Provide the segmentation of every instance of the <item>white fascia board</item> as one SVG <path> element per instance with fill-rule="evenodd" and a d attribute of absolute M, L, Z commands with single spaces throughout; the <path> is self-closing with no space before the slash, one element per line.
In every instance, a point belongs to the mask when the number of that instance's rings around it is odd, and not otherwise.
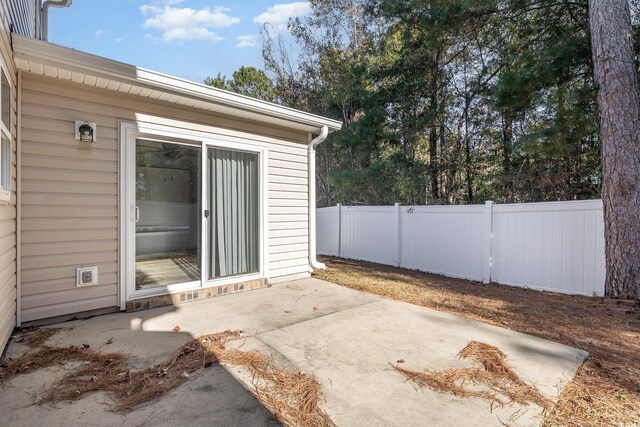
<path fill-rule="evenodd" d="M 265 116 L 259 121 L 270 122 L 283 126 L 287 126 L 314 132 L 318 132 L 326 125 L 331 132 L 341 130 L 342 122 L 301 111 L 201 84 L 94 55 L 42 41 L 13 34 L 14 61 L 19 68 L 24 69 L 27 64 L 40 64 L 146 88 L 202 101 L 223 108 L 211 110 L 245 117 L 258 119 L 258 116 Z M 253 113 L 248 115 L 240 112 Z"/>

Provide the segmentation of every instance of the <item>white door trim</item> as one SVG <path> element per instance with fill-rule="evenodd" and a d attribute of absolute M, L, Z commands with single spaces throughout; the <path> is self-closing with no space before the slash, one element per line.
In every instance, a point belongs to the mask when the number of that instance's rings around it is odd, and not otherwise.
<path fill-rule="evenodd" d="M 268 163 L 269 153 L 268 146 L 261 141 L 245 140 L 233 137 L 222 138 L 200 131 L 159 124 L 120 122 L 119 209 L 119 295 L 120 309 L 125 311 L 127 301 L 138 298 L 217 286 L 249 280 L 269 277 L 268 246 Z M 195 143 L 202 146 L 202 172 L 201 252 L 202 268 L 201 281 L 163 287 L 141 291 L 135 291 L 135 227 L 134 223 L 135 191 L 135 157 L 134 142 L 139 136 L 171 142 L 179 142 Z M 260 193 L 260 205 L 262 211 L 260 217 L 260 272 L 256 273 L 207 281 L 206 261 L 208 254 L 208 248 L 206 224 L 204 220 L 204 209 L 208 209 L 206 151 L 208 147 L 217 147 L 259 153 Z"/>

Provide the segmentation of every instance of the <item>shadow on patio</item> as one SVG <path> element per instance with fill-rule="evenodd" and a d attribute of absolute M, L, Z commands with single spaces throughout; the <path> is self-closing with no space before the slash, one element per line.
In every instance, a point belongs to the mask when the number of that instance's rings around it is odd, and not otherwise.
<path fill-rule="evenodd" d="M 42 423 L 53 426 L 72 425 L 226 425 L 261 426 L 280 425 L 273 416 L 227 369 L 220 364 L 214 352 L 189 332 L 188 321 L 185 330 L 180 327 L 181 311 L 188 310 L 188 306 L 173 306 L 133 313 L 121 313 L 62 323 L 51 326 L 58 331 L 51 335 L 45 334 L 41 343 L 31 342 L 44 328 L 15 334 L 9 346 L 3 370 L 0 364 L 0 380 L 17 361 L 19 374 L 0 385 L 0 424 L 15 426 L 38 425 Z M 36 359 L 44 362 L 41 368 L 35 367 Z M 148 397 L 138 403 L 138 397 L 129 394 Z M 221 333 L 214 324 L 208 326 Z M 39 403 L 41 399 L 54 401 Z"/>

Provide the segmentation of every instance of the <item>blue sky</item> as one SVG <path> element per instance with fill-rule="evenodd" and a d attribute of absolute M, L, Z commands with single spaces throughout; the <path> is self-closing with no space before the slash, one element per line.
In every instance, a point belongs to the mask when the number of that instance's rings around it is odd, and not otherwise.
<path fill-rule="evenodd" d="M 303 1 L 271 0 L 74 0 L 70 8 L 50 8 L 49 23 L 49 41 L 79 50 L 199 82 L 208 76 L 215 76 L 219 72 L 230 77 L 234 70 L 243 65 L 263 68 L 260 33 L 263 23 L 268 23 L 276 29 L 284 30 L 289 18 L 296 15 L 303 16 L 309 12 L 309 4 Z"/>

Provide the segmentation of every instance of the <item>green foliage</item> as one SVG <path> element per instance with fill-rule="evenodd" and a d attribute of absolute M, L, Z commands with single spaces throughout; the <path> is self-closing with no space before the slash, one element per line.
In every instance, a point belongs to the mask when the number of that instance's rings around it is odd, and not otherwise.
<path fill-rule="evenodd" d="M 226 77 L 221 75 L 221 73 L 217 73 L 219 74 L 214 78 L 210 77 L 206 77 L 204 81 L 204 84 L 220 89 L 227 90 L 229 90 Z"/>
<path fill-rule="evenodd" d="M 263 51 L 268 72 L 274 81 L 277 100 L 281 103 L 338 119 L 344 122 L 343 131 L 333 134 L 318 150 L 318 205 L 343 204 L 389 204 L 480 203 L 488 199 L 502 202 L 588 199 L 600 196 L 600 144 L 598 139 L 596 93 L 592 70 L 587 0 L 312 0 L 312 15 L 289 22 L 289 31 L 298 45 L 294 56 L 280 37 L 265 28 Z M 631 9 L 637 21 L 640 11 L 636 0 Z M 634 34 L 640 34 L 636 24 Z"/>
<path fill-rule="evenodd" d="M 203 81 L 207 85 L 234 92 L 251 97 L 271 102 L 274 102 L 276 98 L 275 90 L 272 82 L 265 72 L 254 67 L 246 67 L 242 66 L 233 73 L 232 79 L 228 80 L 219 73 L 215 78 L 208 77 Z"/>
<path fill-rule="evenodd" d="M 426 197 L 426 174 L 424 163 L 416 161 L 399 152 L 383 155 L 365 168 L 355 169 L 343 169 L 330 172 L 330 180 L 336 190 L 336 199 L 341 200 L 349 200 L 351 204 L 370 204 L 373 199 L 380 205 L 391 205 L 401 200 L 408 204 L 422 204 Z"/>

